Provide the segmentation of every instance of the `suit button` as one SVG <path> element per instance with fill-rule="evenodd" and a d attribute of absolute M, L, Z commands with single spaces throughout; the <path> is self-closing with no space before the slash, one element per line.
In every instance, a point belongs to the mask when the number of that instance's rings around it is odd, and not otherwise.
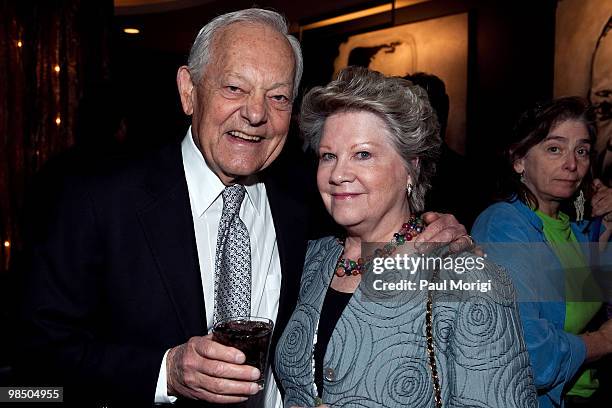
<path fill-rule="evenodd" d="M 335 373 L 333 369 L 328 367 L 324 369 L 324 379 L 331 382 L 332 381 L 334 381 L 336 377 Z"/>

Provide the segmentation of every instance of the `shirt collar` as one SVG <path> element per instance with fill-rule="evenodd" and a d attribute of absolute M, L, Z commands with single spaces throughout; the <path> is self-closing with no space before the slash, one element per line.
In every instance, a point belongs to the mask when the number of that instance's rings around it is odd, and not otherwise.
<path fill-rule="evenodd" d="M 198 216 L 202 216 L 207 209 L 212 205 L 223 191 L 225 186 L 214 172 L 210 169 L 201 153 L 194 142 L 190 126 L 181 144 L 181 148 L 186 179 L 192 205 L 195 212 Z M 250 203 L 259 216 L 259 205 L 263 191 L 262 183 L 255 177 L 249 177 L 245 183 L 246 194 Z"/>

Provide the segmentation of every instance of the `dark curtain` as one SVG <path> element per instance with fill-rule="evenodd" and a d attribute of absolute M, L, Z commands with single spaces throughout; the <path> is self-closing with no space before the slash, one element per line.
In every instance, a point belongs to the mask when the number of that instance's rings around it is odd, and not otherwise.
<path fill-rule="evenodd" d="M 34 1 L 0 0 L 0 244 L 0 277 L 7 272 L 11 254 L 21 246 L 21 236 L 18 222 L 25 192 L 34 175 L 47 159 L 71 146 L 75 138 L 76 114 L 79 101 L 91 85 L 110 80 L 110 46 L 113 12 L 113 1 L 58 0 Z M 99 112 L 102 120 L 105 113 Z"/>

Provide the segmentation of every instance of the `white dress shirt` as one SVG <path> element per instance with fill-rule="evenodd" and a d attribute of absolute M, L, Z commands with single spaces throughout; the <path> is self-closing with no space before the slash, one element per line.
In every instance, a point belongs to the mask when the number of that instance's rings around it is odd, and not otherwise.
<path fill-rule="evenodd" d="M 193 140 L 190 127 L 181 145 L 184 169 L 188 188 L 196 240 L 206 313 L 206 326 L 209 333 L 213 328 L 215 260 L 218 229 L 223 207 L 222 191 L 225 187 L 218 177 L 210 170 Z M 281 277 L 280 261 L 272 216 L 264 184 L 260 181 L 245 185 L 246 193 L 240 209 L 240 217 L 247 227 L 250 237 L 252 276 L 251 299 L 251 315 L 265 317 L 276 322 L 279 304 Z M 266 372 L 265 389 L 265 407 L 282 407 L 281 397 L 273 377 L 271 368 Z M 155 399 L 155 403 L 174 402 L 177 398 L 167 395 L 166 351 L 161 364 Z"/>

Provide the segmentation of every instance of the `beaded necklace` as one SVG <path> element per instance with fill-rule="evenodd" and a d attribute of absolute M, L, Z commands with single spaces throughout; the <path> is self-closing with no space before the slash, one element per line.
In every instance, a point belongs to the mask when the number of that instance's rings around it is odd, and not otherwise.
<path fill-rule="evenodd" d="M 361 257 L 356 261 L 347 258 L 343 258 L 344 250 L 337 262 L 335 270 L 335 274 L 339 277 L 357 275 L 362 274 L 366 267 L 374 258 L 387 257 L 395 252 L 396 248 L 411 240 L 423 231 L 424 225 L 422 219 L 412 216 L 406 223 L 402 224 L 402 228 L 394 235 L 392 240 L 381 248 L 376 249 L 374 252 L 365 258 Z M 339 239 L 340 244 L 344 247 L 346 238 Z"/>
<path fill-rule="evenodd" d="M 335 274 L 340 277 L 363 274 L 368 264 L 376 257 L 386 257 L 394 253 L 397 248 L 420 234 L 424 228 L 424 224 L 421 218 L 412 216 L 406 223 L 402 224 L 402 228 L 394 235 L 391 241 L 382 248 L 378 248 L 370 255 L 365 258 L 360 257 L 357 261 L 343 258 L 344 249 L 340 256 L 336 265 Z M 315 360 L 314 355 L 317 339 L 319 324 L 319 320 L 317 320 L 313 339 L 311 364 L 313 376 L 313 390 L 315 407 L 322 405 L 323 402 L 319 394 L 315 379 Z M 435 360 L 433 360 L 433 347 L 431 347 L 430 362 L 432 359 L 434 365 L 431 369 L 435 370 Z M 439 386 L 434 380 L 434 388 L 437 396 L 439 392 Z M 344 247 L 345 243 L 345 238 L 337 240 Z M 439 408 L 438 402 L 436 399 L 436 407 Z M 431 312 L 430 305 L 427 312 Z M 435 377 L 437 380 L 437 372 Z"/>

